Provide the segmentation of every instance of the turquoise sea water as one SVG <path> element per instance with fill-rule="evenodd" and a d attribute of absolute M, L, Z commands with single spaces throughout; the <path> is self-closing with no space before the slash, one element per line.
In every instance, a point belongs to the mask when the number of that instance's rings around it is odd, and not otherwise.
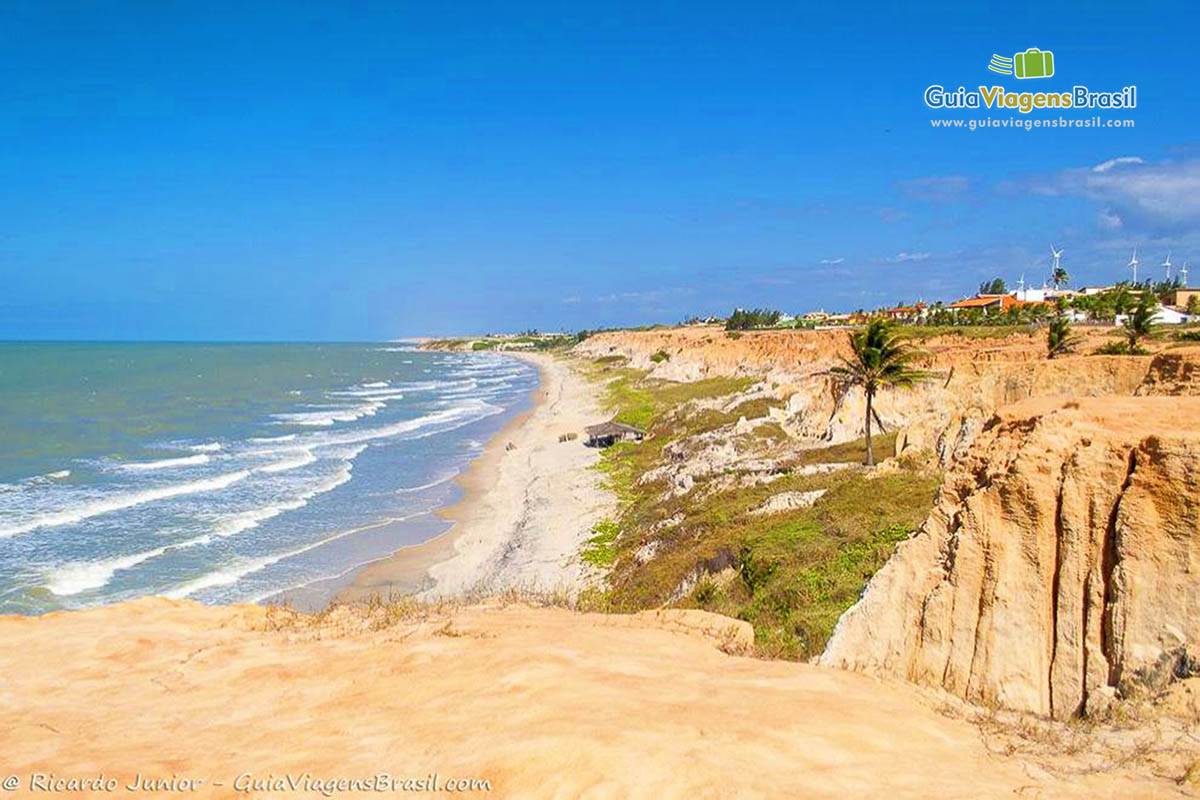
<path fill-rule="evenodd" d="M 340 574 L 446 529 L 432 512 L 454 498 L 453 478 L 517 409 L 523 408 L 538 380 L 535 368 L 503 355 L 424 352 L 396 344 L 182 344 L 0 343 L 0 613 L 35 613 L 157 594 L 212 602 L 255 601 Z"/>

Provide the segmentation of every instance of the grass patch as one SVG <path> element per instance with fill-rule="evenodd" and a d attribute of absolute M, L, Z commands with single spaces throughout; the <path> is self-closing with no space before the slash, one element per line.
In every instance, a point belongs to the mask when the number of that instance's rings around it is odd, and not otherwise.
<path fill-rule="evenodd" d="M 746 390 L 754 381 L 750 378 L 712 378 L 699 381 L 683 383 L 647 378 L 645 372 L 629 368 L 615 370 L 616 377 L 609 381 L 604 390 L 603 404 L 614 412 L 614 419 L 649 431 L 654 424 L 667 411 L 691 401 L 725 396 Z"/>
<path fill-rule="evenodd" d="M 604 520 L 593 527 L 592 531 L 595 535 L 588 539 L 582 552 L 581 556 L 584 561 L 598 567 L 607 567 L 612 565 L 616 558 L 616 543 L 619 533 L 619 527 L 615 522 Z"/>
<path fill-rule="evenodd" d="M 857 599 L 868 579 L 890 556 L 897 542 L 914 532 L 930 511 L 941 476 L 913 461 L 891 471 L 871 474 L 858 465 L 819 474 L 804 474 L 803 466 L 828 463 L 864 463 L 866 454 L 864 439 L 806 451 L 796 448 L 778 422 L 762 421 L 748 434 L 737 436 L 729 428 L 742 417 L 760 420 L 783 401 L 759 397 L 738 403 L 729 411 L 692 406 L 692 401 L 729 397 L 752 386 L 750 378 L 718 378 L 681 384 L 648 377 L 646 373 L 611 363 L 591 373 L 605 382 L 602 399 L 618 420 L 644 428 L 650 434 L 643 443 L 620 443 L 603 451 L 597 467 L 620 504 L 617 515 L 596 528 L 584 551 L 585 562 L 607 569 L 607 587 L 588 595 L 589 609 L 626 612 L 671 605 L 700 608 L 750 621 L 756 632 L 756 651 L 762 656 L 804 659 L 821 652 L 839 616 Z M 645 480 L 646 474 L 667 462 L 664 447 L 719 428 L 728 430 L 735 447 L 772 460 L 779 468 L 768 484 L 740 480 L 738 473 L 699 476 L 690 491 L 673 496 L 665 480 Z M 749 513 L 777 493 L 820 490 L 826 493 L 811 507 L 764 516 Z M 881 458 L 894 452 L 895 432 L 873 437 L 875 453 Z M 653 558 L 635 557 L 650 542 Z"/>
<path fill-rule="evenodd" d="M 744 417 L 748 420 L 758 419 L 767 416 L 772 408 L 779 408 L 783 405 L 782 401 L 771 398 L 756 398 L 742 403 L 735 407 L 729 414 L 735 419 Z"/>

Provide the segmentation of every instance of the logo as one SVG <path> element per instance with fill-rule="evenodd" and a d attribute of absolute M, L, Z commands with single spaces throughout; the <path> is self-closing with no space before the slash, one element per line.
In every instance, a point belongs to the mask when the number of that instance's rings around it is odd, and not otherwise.
<path fill-rule="evenodd" d="M 1015 111 L 1024 115 L 1046 112 L 1057 113 L 1063 110 L 1130 109 L 1137 107 L 1137 87 L 1131 84 L 1116 91 L 1094 91 L 1084 84 L 1065 86 L 1046 85 L 1037 91 L 1012 90 L 1000 85 L 978 85 L 974 90 L 959 84 L 955 90 L 939 83 L 928 86 L 924 95 L 925 106 L 935 109 L 983 109 L 999 111 Z M 1031 47 L 1010 57 L 993 54 L 988 64 L 989 71 L 1023 80 L 1052 78 L 1056 76 L 1055 56 L 1052 51 Z"/>
<path fill-rule="evenodd" d="M 999 74 L 1012 75 L 1019 79 L 1047 78 L 1055 75 L 1054 54 L 1050 51 L 1044 51 L 1037 48 L 1030 48 L 1023 52 L 1017 53 L 1011 58 L 994 54 L 989 62 L 988 69 Z"/>

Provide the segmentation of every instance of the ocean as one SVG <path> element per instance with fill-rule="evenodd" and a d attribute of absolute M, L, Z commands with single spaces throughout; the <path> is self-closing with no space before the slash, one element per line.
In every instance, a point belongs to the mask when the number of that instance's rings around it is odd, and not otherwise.
<path fill-rule="evenodd" d="M 533 365 L 500 354 L 431 352 L 393 344 L 0 343 L 0 613 L 33 614 L 114 602 L 151 594 L 211 603 L 254 602 L 345 575 L 356 567 L 441 533 L 449 526 L 434 513 L 461 493 L 453 480 L 515 413 L 527 407 L 539 377 Z"/>

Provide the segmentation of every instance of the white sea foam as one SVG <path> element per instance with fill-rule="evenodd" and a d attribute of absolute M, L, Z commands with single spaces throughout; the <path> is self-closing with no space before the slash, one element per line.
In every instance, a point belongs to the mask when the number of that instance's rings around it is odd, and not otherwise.
<path fill-rule="evenodd" d="M 199 465 L 207 463 L 211 460 L 207 454 L 196 454 L 198 455 L 145 462 L 132 462 L 117 465 L 119 469 L 131 471 L 149 471 Z"/>
<path fill-rule="evenodd" d="M 454 429 L 494 414 L 501 413 L 504 409 L 476 399 L 445 409 L 429 413 L 423 416 L 381 427 L 326 434 L 324 444 L 352 444 L 410 434 L 418 434 L 411 438 L 421 438 L 435 433 Z M 427 431 L 427 429 L 448 423 L 456 423 L 434 431 Z"/>
<path fill-rule="evenodd" d="M 90 499 L 74 507 L 37 515 L 0 528 L 0 538 L 29 532 L 44 527 L 51 527 L 74 523 L 100 515 L 164 499 L 185 495 L 222 489 L 244 479 L 250 474 L 250 470 L 241 470 L 209 478 L 183 483 L 173 484 L 140 491 Z"/>
<path fill-rule="evenodd" d="M 253 437 L 248 439 L 247 441 L 253 443 L 270 443 L 287 442 L 296 439 L 297 435 L 293 433 L 275 437 Z"/>
<path fill-rule="evenodd" d="M 363 383 L 362 388 L 373 389 L 383 388 L 389 386 L 389 381 L 382 381 L 378 382 Z"/>
<path fill-rule="evenodd" d="M 403 392 L 396 388 L 390 387 L 385 388 L 368 388 L 339 390 L 329 393 L 333 396 L 340 397 L 369 398 L 374 401 L 388 401 L 401 399 L 405 396 Z"/>
<path fill-rule="evenodd" d="M 276 554 L 254 558 L 240 559 L 224 567 L 177 586 L 163 593 L 167 598 L 180 599 L 189 596 L 204 589 L 230 585 L 244 577 L 279 562 L 313 550 L 330 543 L 366 530 L 428 514 L 428 510 L 404 517 L 387 520 L 369 525 L 344 531 L 306 545 Z M 278 589 L 265 595 L 275 594 Z"/>
<path fill-rule="evenodd" d="M 195 452 L 216 452 L 222 450 L 222 443 L 209 443 L 194 445 L 187 448 Z"/>
<path fill-rule="evenodd" d="M 432 488 L 445 483 L 454 479 L 460 475 L 460 471 L 455 470 L 422 485 L 411 487 L 403 487 L 396 490 L 396 493 L 400 494 L 417 492 Z"/>
<path fill-rule="evenodd" d="M 62 470 L 49 473 L 44 477 L 51 480 L 65 479 L 71 475 L 71 470 Z"/>
<path fill-rule="evenodd" d="M 340 422 L 352 422 L 366 416 L 373 416 L 387 404 L 383 402 L 373 400 L 365 404 L 353 407 L 336 407 L 315 411 L 272 414 L 276 424 L 287 424 L 317 427 L 328 427 Z"/>
<path fill-rule="evenodd" d="M 330 491 L 351 480 L 352 464 L 348 460 L 337 473 L 321 483 L 306 490 L 296 497 L 229 517 L 219 522 L 212 534 L 206 534 L 190 540 L 145 551 L 131 555 L 92 562 L 74 562 L 54 568 L 47 575 L 46 586 L 54 595 L 67 596 L 102 587 L 108 584 L 117 571 L 130 568 L 170 551 L 209 544 L 215 537 L 226 538 L 256 527 L 265 521 L 288 511 L 302 508 L 314 497 Z M 352 459 L 364 448 L 359 447 L 344 455 Z"/>
<path fill-rule="evenodd" d="M 58 596 L 67 596 L 102 587 L 108 583 L 117 571 L 131 568 L 145 561 L 163 554 L 172 547 L 164 546 L 159 548 L 128 556 L 112 558 L 94 562 L 76 562 L 62 565 L 51 570 L 47 573 L 45 585 L 50 592 Z"/>
<path fill-rule="evenodd" d="M 304 467 L 315 462 L 317 458 L 310 450 L 304 449 L 296 451 L 301 454 L 294 458 L 270 464 L 257 468 L 258 471 L 266 473 L 274 473 L 287 471 Z"/>

